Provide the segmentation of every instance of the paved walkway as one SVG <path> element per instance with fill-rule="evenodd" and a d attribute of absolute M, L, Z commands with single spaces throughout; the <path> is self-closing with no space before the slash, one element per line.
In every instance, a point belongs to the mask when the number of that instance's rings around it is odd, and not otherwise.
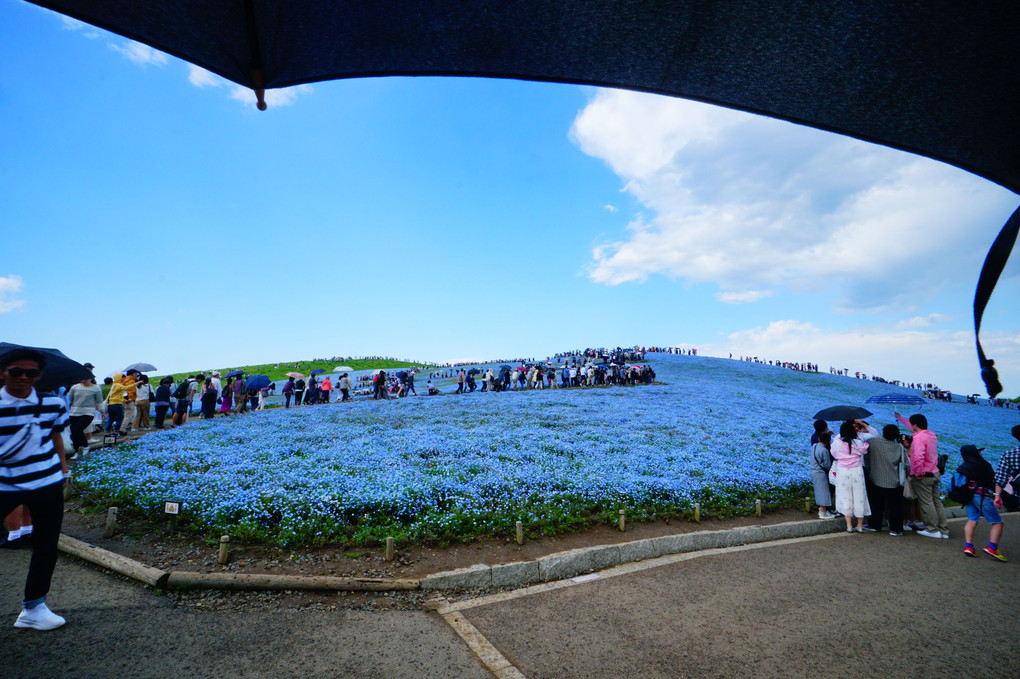
<path fill-rule="evenodd" d="M 912 536 L 838 534 L 703 553 L 677 555 L 614 569 L 583 582 L 521 590 L 511 596 L 456 604 L 460 611 L 527 679 L 581 677 L 813 677 L 1020 676 L 1018 593 L 1020 589 L 1020 516 L 1008 515 L 1002 550 L 1014 560 L 1003 565 L 984 555 L 972 560 L 962 556 L 962 521 L 951 521 L 952 540 L 941 541 Z M 5 679 L 38 678 L 181 677 L 492 677 L 437 614 L 420 612 L 280 612 L 276 614 L 204 612 L 175 608 L 169 599 L 62 556 L 50 596 L 56 610 L 70 620 L 64 628 L 47 633 L 9 629 L 0 639 L 0 675 Z M 24 551 L 0 552 L 0 585 L 9 626 L 16 616 L 28 555 Z M 980 639 L 1002 640 L 982 647 Z"/>
<path fill-rule="evenodd" d="M 330 678 L 389 678 L 418 677 L 487 679 L 491 677 L 449 626 L 435 614 L 417 611 L 362 612 L 358 611 L 253 613 L 202 612 L 174 607 L 171 600 L 132 582 L 61 555 L 49 598 L 54 610 L 68 619 L 66 626 L 48 633 L 12 628 L 18 613 L 29 555 L 25 550 L 0 550 L 0 590 L 4 603 L 0 609 L 0 676 L 4 679 L 83 679 Z"/>
<path fill-rule="evenodd" d="M 975 559 L 963 557 L 962 520 L 951 521 L 952 540 L 935 540 L 912 535 L 897 538 L 882 534 L 837 534 L 659 559 L 663 566 L 641 570 L 620 566 L 616 577 L 605 571 L 600 578 L 571 586 L 464 609 L 460 611 L 526 678 L 713 677 L 857 677 L 979 676 L 1013 678 L 1020 676 L 1020 614 L 1020 515 L 1007 516 L 1002 551 L 1014 560 L 1003 564 L 983 555 Z M 977 536 L 987 538 L 987 525 L 980 526 Z"/>

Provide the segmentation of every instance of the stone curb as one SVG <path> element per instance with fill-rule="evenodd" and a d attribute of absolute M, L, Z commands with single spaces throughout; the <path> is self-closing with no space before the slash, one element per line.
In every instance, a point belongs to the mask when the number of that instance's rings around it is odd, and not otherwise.
<path fill-rule="evenodd" d="M 838 532 L 844 529 L 846 523 L 842 519 L 826 520 L 813 519 L 785 523 L 671 535 L 616 544 L 575 549 L 547 555 L 534 560 L 493 565 L 477 564 L 468 568 L 442 572 L 422 577 L 420 587 L 425 590 L 464 589 L 478 589 L 488 587 L 517 587 L 566 579 L 628 563 L 675 554 L 793 538 L 806 537 Z M 947 515 L 959 516 L 963 511 L 955 512 L 947 508 Z"/>
<path fill-rule="evenodd" d="M 620 565 L 667 555 L 839 532 L 845 525 L 842 520 L 814 520 L 671 535 L 616 544 L 587 547 L 547 555 L 534 560 L 489 565 L 477 564 L 470 567 L 428 575 L 418 580 L 336 578 L 321 576 L 281 576 L 230 574 L 206 574 L 163 571 L 62 534 L 58 549 L 93 564 L 158 588 L 171 584 L 185 588 L 268 590 L 291 589 L 346 591 L 370 591 L 480 589 L 495 587 L 518 587 L 570 578 Z M 965 508 L 951 507 L 945 509 L 948 518 L 966 517 Z"/>

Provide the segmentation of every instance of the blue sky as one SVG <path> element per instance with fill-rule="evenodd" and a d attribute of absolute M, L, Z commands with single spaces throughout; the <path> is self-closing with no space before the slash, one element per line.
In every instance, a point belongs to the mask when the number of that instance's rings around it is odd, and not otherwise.
<path fill-rule="evenodd" d="M 436 361 L 534 356 L 592 345 L 661 344 L 695 346 L 706 355 L 747 355 L 844 367 L 894 379 L 933 381 L 962 393 L 982 390 L 972 343 L 972 292 L 987 248 L 1018 202 L 1017 195 L 967 173 L 929 160 L 810 129 L 681 100 L 585 87 L 478 79 L 390 78 L 335 81 L 270 92 L 268 112 L 258 112 L 251 93 L 167 55 L 16 0 L 0 0 L 0 226 L 9 250 L 0 271 L 0 337 L 6 341 L 56 347 L 106 373 L 141 360 L 168 371 L 339 355 L 386 355 Z M 1008 396 L 1020 394 L 1020 326 L 1015 310 L 1020 269 L 1014 258 L 985 315 L 985 346 L 998 364 Z"/>

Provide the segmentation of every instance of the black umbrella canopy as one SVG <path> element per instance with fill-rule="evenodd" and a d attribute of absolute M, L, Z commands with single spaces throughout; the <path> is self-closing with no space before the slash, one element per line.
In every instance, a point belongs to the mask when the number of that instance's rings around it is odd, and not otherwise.
<path fill-rule="evenodd" d="M 35 0 L 37 4 L 158 48 L 255 90 L 340 78 L 395 75 L 460 75 L 578 83 L 634 89 L 699 100 L 810 125 L 940 159 L 1020 192 L 1020 87 L 1016 87 L 1020 48 L 1015 31 L 1020 22 L 1020 4 L 1013 0 L 962 2 L 955 0 L 736 0 L 724 3 L 713 0 L 517 0 L 512 2 L 400 0 L 352 3 L 323 0 L 201 2 L 191 0 Z"/>
<path fill-rule="evenodd" d="M 27 348 L 42 353 L 47 362 L 42 375 L 34 387 L 39 391 L 54 391 L 61 386 L 67 386 L 93 377 L 93 373 L 77 362 L 72 360 L 57 349 L 33 347 L 3 342 L 0 342 L 0 357 L 15 349 Z"/>
<path fill-rule="evenodd" d="M 814 415 L 813 419 L 817 420 L 832 421 L 843 421 L 856 419 L 860 419 L 871 416 L 873 414 L 864 408 L 856 406 L 840 405 L 823 409 Z"/>
<path fill-rule="evenodd" d="M 1015 78 L 1020 69 L 1020 1 L 962 2 L 958 0 L 591 0 L 446 0 L 381 0 L 359 3 L 324 0 L 223 0 L 32 0 L 37 4 L 158 48 L 254 90 L 264 110 L 264 89 L 341 78 L 399 75 L 480 76 L 618 87 L 692 99 L 769 116 L 854 137 L 944 161 L 1020 193 L 1020 91 Z M 1020 209 L 1001 232 L 981 274 L 975 299 L 975 329 L 978 333 L 984 308 L 1020 231 Z M 978 342 L 977 353 L 989 396 L 1002 391 L 993 367 Z"/>

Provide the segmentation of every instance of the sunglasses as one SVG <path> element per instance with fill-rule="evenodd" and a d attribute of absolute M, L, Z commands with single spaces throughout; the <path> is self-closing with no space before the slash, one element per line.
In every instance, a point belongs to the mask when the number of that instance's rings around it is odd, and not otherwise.
<path fill-rule="evenodd" d="M 43 373 L 41 369 L 25 369 L 18 367 L 10 367 L 5 370 L 11 377 L 16 379 L 22 377 L 23 375 L 30 379 L 34 379 Z"/>

